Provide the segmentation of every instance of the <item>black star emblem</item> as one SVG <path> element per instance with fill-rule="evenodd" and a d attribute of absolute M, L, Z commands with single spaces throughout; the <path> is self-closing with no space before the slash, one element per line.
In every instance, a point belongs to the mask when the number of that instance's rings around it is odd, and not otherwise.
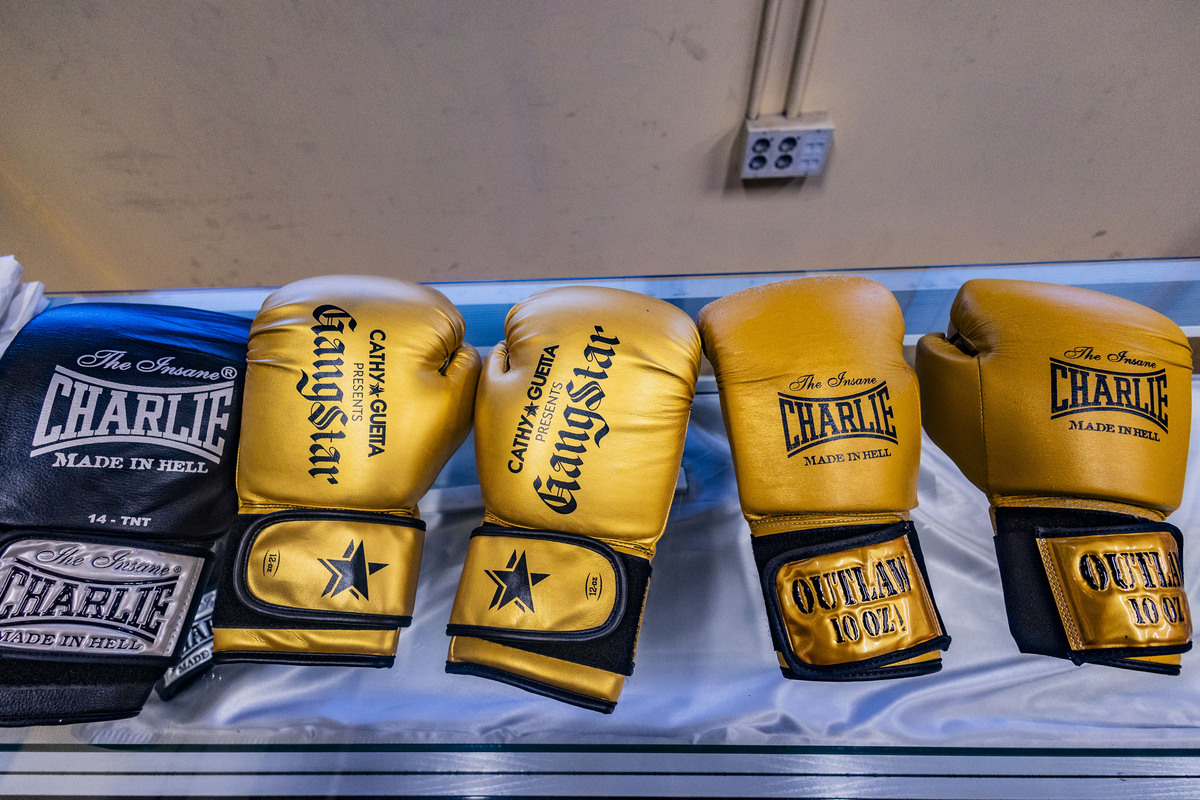
<path fill-rule="evenodd" d="M 536 404 L 531 404 L 524 407 L 524 416 L 528 417 L 532 417 L 536 415 L 538 407 Z"/>
<path fill-rule="evenodd" d="M 389 565 L 384 563 L 367 562 L 362 542 L 357 545 L 351 539 L 342 559 L 319 559 L 320 563 L 330 572 L 331 577 L 321 596 L 335 596 L 345 590 L 349 590 L 353 596 L 359 599 L 369 600 L 368 589 L 368 577 Z"/>
<path fill-rule="evenodd" d="M 520 553 L 519 560 L 515 549 L 505 570 L 485 570 L 486 574 L 496 583 L 497 588 L 489 608 L 502 608 L 510 602 L 515 602 L 523 611 L 534 612 L 534 608 L 531 589 L 550 575 L 541 573 L 530 573 L 527 566 L 525 552 Z"/>
<path fill-rule="evenodd" d="M 381 394 L 383 390 L 383 388 L 380 384 L 376 383 L 369 386 L 369 395 L 374 396 Z"/>

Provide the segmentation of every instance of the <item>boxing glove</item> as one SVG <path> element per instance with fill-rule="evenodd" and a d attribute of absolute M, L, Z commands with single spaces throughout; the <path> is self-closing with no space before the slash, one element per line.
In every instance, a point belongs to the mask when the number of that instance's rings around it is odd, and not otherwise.
<path fill-rule="evenodd" d="M 656 544 L 663 532 L 676 487 L 700 359 L 699 335 L 689 315 L 664 301 L 628 291 L 596 287 L 560 287 L 536 293 L 511 309 L 505 321 L 505 339 L 488 356 L 477 393 L 475 452 L 485 510 L 483 524 L 472 533 L 450 617 L 447 672 L 491 678 L 571 704 L 606 713 L 613 711 L 633 660 Z"/>
<path fill-rule="evenodd" d="M 208 581 L 199 591 L 199 597 L 191 624 L 183 634 L 184 641 L 178 661 L 166 670 L 154 686 L 154 691 L 163 701 L 168 701 L 198 682 L 200 678 L 207 674 L 212 666 L 213 644 L 212 614 L 215 603 L 220 570 L 214 567 L 209 574 Z M 213 565 L 222 565 L 224 545 L 229 541 L 229 537 L 223 537 L 214 546 Z"/>
<path fill-rule="evenodd" d="M 1191 349 L 1182 331 L 1166 317 L 1131 301 L 1080 288 L 1022 281 L 985 279 L 965 282 L 952 304 L 948 335 L 928 334 L 919 340 L 916 358 L 928 435 L 989 498 L 995 543 L 1010 629 L 1020 651 L 1125 668 L 1177 674 L 1181 654 L 1190 647 L 1191 620 L 1183 584 L 1181 533 L 1164 519 L 1181 503 L 1191 421 Z"/>
<path fill-rule="evenodd" d="M 237 470 L 238 519 L 222 567 L 213 616 L 213 663 L 237 661 L 388 667 L 393 663 L 400 629 L 411 622 L 424 536 L 417 504 L 469 432 L 480 359 L 474 348 L 464 342 L 464 320 L 449 300 L 435 289 L 388 278 L 338 275 L 299 280 L 268 295 L 251 326 L 242 431 Z"/>
<path fill-rule="evenodd" d="M 817 277 L 777 282 L 737 292 L 706 305 L 698 315 L 704 350 L 714 369 L 743 512 L 748 522 L 771 634 L 783 675 L 791 679 L 838 681 L 905 677 L 937 671 L 949 640 L 931 592 L 917 532 L 908 512 L 917 505 L 916 488 L 921 447 L 919 395 L 913 370 L 903 360 L 904 323 L 896 299 L 880 283 L 859 277 Z"/>
<path fill-rule="evenodd" d="M 185 308 L 100 303 L 60 306 L 36 316 L 22 328 L 0 361 L 0 486 L 0 694 L 0 725 L 38 725 L 96 721 L 137 715 L 157 679 L 178 659 L 211 564 L 211 549 L 235 516 L 234 471 L 248 320 Z"/>

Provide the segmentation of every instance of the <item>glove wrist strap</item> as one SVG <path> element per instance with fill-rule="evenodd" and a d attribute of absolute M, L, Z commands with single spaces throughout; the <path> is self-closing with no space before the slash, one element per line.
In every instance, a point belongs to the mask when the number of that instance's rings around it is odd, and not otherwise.
<path fill-rule="evenodd" d="M 7 664 L 2 685 L 3 701 L 0 705 L 0 727 L 74 724 L 130 718 L 138 714 L 150 694 L 161 668 L 135 667 L 127 666 L 101 678 L 95 664 L 63 664 L 54 669 L 52 682 L 47 681 L 46 665 L 30 662 L 21 665 Z"/>
<path fill-rule="evenodd" d="M 560 532 L 529 530 L 486 524 L 474 530 L 446 633 L 453 637 L 471 637 L 515 650 L 511 660 L 519 661 L 526 652 L 545 664 L 549 658 L 588 669 L 619 675 L 631 675 L 639 627 L 651 570 L 650 561 L 615 550 L 597 539 Z M 495 664 L 487 672 L 457 661 L 446 664 L 449 672 L 468 671 L 529 688 L 530 679 L 511 675 Z M 559 697 L 567 702 L 592 707 L 590 703 Z M 551 687 L 542 686 L 540 693 L 558 695 Z"/>
<path fill-rule="evenodd" d="M 62 531 L 14 530 L 0 537 L 0 725 L 60 724 L 122 718 L 136 714 L 164 670 L 179 657 L 198 597 L 197 589 L 207 578 L 211 552 L 207 546 L 193 543 L 139 540 Z"/>
<path fill-rule="evenodd" d="M 0 537 L 0 619 L 5 634 L 0 638 L 0 656 L 34 658 L 39 660 L 157 666 L 161 670 L 176 659 L 194 611 L 197 589 L 206 579 L 212 553 L 207 546 L 176 542 L 150 542 L 110 536 L 92 537 L 71 532 L 19 530 Z"/>
<path fill-rule="evenodd" d="M 1184 588 L 1181 532 L 1172 525 L 1123 514 L 1060 508 L 994 507 L 996 547 L 1010 629 L 1020 651 L 1065 658 L 1077 664 L 1090 663 L 1178 675 L 1179 665 L 1156 657 L 1179 654 L 1190 649 L 1191 617 Z"/>
<path fill-rule="evenodd" d="M 425 529 L 423 520 L 378 513 L 309 509 L 295 509 L 263 515 L 240 515 L 234 536 L 237 543 L 222 568 L 221 585 L 214 614 L 214 662 L 251 661 L 388 667 L 393 661 L 398 630 L 411 622 Z"/>
<path fill-rule="evenodd" d="M 613 713 L 626 677 L 615 673 L 549 657 L 482 638 L 452 636 L 446 664 L 446 673 L 478 676 L 508 684 L 532 693 L 552 698 L 561 702 L 603 713 Z"/>
<path fill-rule="evenodd" d="M 947 648 L 950 642 L 928 586 L 927 574 L 914 525 L 907 521 L 886 525 L 856 525 L 802 530 L 758 536 L 752 539 L 773 640 L 786 678 L 831 681 L 882 679 L 927 674 L 941 669 L 940 658 L 917 658 Z"/>

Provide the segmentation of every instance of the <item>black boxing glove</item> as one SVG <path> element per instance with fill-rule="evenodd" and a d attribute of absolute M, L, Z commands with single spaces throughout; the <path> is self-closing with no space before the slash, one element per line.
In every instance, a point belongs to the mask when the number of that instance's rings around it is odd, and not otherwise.
<path fill-rule="evenodd" d="M 61 306 L 35 317 L 19 333 L 0 361 L 0 484 L 5 488 L 0 497 L 0 726 L 58 724 L 122 718 L 137 715 L 155 683 L 178 658 L 210 567 L 212 546 L 230 526 L 236 512 L 234 470 L 249 321 L 223 314 L 173 307 L 97 303 Z"/>

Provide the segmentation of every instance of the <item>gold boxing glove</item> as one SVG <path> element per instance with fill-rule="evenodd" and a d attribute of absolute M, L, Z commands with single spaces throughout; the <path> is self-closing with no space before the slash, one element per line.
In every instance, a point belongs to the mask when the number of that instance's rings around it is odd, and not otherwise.
<path fill-rule="evenodd" d="M 885 286 L 857 276 L 786 280 L 737 292 L 706 305 L 698 315 L 705 352 L 714 368 L 743 511 L 747 518 L 773 640 L 783 673 L 787 678 L 830 681 L 882 679 L 927 674 L 941 668 L 940 652 L 950 644 L 931 592 L 916 530 L 907 513 L 915 506 L 921 439 L 918 389 L 913 371 L 903 360 L 904 323 L 897 302 Z"/>
<path fill-rule="evenodd" d="M 1181 532 L 1164 520 L 1181 502 L 1191 422 L 1191 349 L 1184 334 L 1171 320 L 1134 302 L 1085 289 L 1024 281 L 987 279 L 965 282 L 953 303 L 948 336 L 928 334 L 919 341 L 916 357 L 927 433 L 989 499 L 1010 630 L 1021 651 L 1117 667 L 1178 674 L 1180 653 L 1190 649 L 1191 621 L 1183 581 Z"/>
<path fill-rule="evenodd" d="M 434 289 L 389 278 L 339 275 L 300 280 L 268 295 L 251 326 L 237 475 L 239 517 L 228 544 L 213 617 L 215 662 L 248 661 L 387 667 L 393 664 L 399 630 L 411 621 L 425 528 L 416 505 L 469 432 L 481 359 L 465 341 L 463 317 L 445 296 Z"/>
<path fill-rule="evenodd" d="M 472 533 L 447 631 L 451 637 L 446 672 L 486 677 L 605 714 L 613 710 L 633 660 L 656 544 L 664 529 L 675 490 L 700 360 L 699 335 L 689 315 L 664 301 L 633 292 L 599 287 L 561 287 L 538 292 L 511 308 L 505 322 L 505 338 L 488 357 L 479 386 L 475 422 L 476 461 L 485 507 L 484 524 Z"/>

